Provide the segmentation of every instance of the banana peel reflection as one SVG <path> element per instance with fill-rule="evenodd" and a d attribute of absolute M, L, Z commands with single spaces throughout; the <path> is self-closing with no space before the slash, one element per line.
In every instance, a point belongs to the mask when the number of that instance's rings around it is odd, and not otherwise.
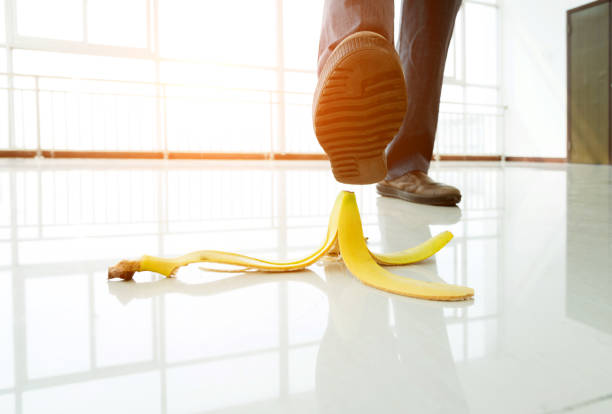
<path fill-rule="evenodd" d="M 321 246 L 308 256 L 294 261 L 269 261 L 235 253 L 210 250 L 195 251 L 176 258 L 163 258 L 145 255 L 138 261 L 122 261 L 108 269 L 108 279 L 119 278 L 131 280 L 136 271 L 152 271 L 168 277 L 173 276 L 179 267 L 194 263 L 214 263 L 239 266 L 247 270 L 254 270 L 264 272 L 289 272 L 303 269 L 315 263 L 331 252 L 337 249 L 346 265 L 353 275 L 365 284 L 381 290 L 405 296 L 433 300 L 454 301 L 467 299 L 475 295 L 472 288 L 455 285 L 422 281 L 394 274 L 383 268 L 379 265 L 405 265 L 425 260 L 443 248 L 454 236 L 449 232 L 444 232 L 415 247 L 397 252 L 385 254 L 374 253 L 369 250 L 364 239 L 361 220 L 354 193 L 343 191 L 337 197 L 330 216 L 326 237 Z"/>

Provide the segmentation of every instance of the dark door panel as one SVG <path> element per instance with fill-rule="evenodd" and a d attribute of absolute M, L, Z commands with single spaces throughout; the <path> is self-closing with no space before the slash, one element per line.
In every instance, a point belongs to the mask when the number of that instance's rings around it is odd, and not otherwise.
<path fill-rule="evenodd" d="M 577 163 L 610 164 L 610 100 L 611 90 L 610 67 L 610 12 L 611 14 L 610 1 L 601 1 L 568 11 L 568 161 Z"/>

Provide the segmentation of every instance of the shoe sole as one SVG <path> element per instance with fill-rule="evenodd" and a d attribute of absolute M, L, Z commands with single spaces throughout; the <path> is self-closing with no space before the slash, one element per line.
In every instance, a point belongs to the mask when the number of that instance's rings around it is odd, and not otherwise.
<path fill-rule="evenodd" d="M 381 35 L 371 32 L 359 32 L 344 39 L 334 50 L 328 59 L 321 73 L 313 101 L 313 121 L 315 133 L 320 144 L 329 157 L 333 174 L 337 181 L 348 184 L 369 184 L 378 182 L 385 178 L 387 172 L 386 159 L 384 152 L 387 145 L 395 136 L 402 124 L 406 109 L 406 91 L 403 71 L 397 54 L 392 44 Z"/>
<path fill-rule="evenodd" d="M 439 206 L 454 206 L 461 201 L 461 195 L 457 196 L 442 196 L 432 197 L 424 196 L 404 191 L 394 188 L 394 187 L 379 183 L 376 188 L 379 195 L 396 198 L 415 203 Z"/>

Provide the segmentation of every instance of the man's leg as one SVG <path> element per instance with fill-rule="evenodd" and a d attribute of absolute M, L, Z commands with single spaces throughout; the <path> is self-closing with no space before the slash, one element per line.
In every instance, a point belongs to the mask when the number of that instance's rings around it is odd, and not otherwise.
<path fill-rule="evenodd" d="M 408 98 L 408 105 L 405 118 L 400 131 L 388 147 L 387 156 L 389 172 L 386 178 L 393 179 L 415 169 L 427 173 L 432 155 L 438 118 L 440 97 L 444 70 L 448 48 L 453 31 L 456 16 L 462 0 L 403 0 L 399 43 L 399 53 L 406 80 Z"/>
<path fill-rule="evenodd" d="M 399 131 L 406 110 L 406 93 L 404 76 L 399 57 L 393 45 L 393 0 L 325 0 L 323 24 L 319 50 L 318 82 L 313 101 L 313 122 L 317 139 L 329 157 L 334 176 L 338 181 L 349 184 L 369 184 L 382 180 L 387 174 L 385 150 L 388 144 Z"/>
<path fill-rule="evenodd" d="M 325 0 L 323 11 L 322 27 L 319 45 L 318 66 L 318 74 L 320 74 L 323 66 L 329 56 L 339 43 L 350 35 L 362 31 L 369 31 L 377 33 L 383 36 L 392 44 L 394 43 L 394 0 Z"/>
<path fill-rule="evenodd" d="M 387 148 L 387 156 L 388 174 L 386 180 L 378 186 L 381 194 L 407 199 L 428 204 L 454 204 L 460 200 L 460 193 L 454 187 L 435 185 L 426 176 L 432 155 L 438 119 L 440 96 L 447 53 L 454 26 L 456 16 L 461 4 L 461 0 L 403 0 L 399 45 L 399 53 L 406 81 L 408 104 L 405 118 L 399 132 Z M 412 198 L 403 194 L 385 194 L 380 189 L 395 180 L 400 182 L 396 190 L 417 194 Z M 387 188 L 392 193 L 393 189 Z"/>

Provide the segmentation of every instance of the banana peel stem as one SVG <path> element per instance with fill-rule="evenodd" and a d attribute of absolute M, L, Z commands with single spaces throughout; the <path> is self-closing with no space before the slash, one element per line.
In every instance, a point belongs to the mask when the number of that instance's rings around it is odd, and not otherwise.
<path fill-rule="evenodd" d="M 235 253 L 210 250 L 195 251 L 176 258 L 163 258 L 145 255 L 138 261 L 130 261 L 124 260 L 109 268 L 108 278 L 132 279 L 135 272 L 142 271 L 151 271 L 170 277 L 174 275 L 179 267 L 194 263 L 212 263 L 239 266 L 248 271 L 256 270 L 266 272 L 288 272 L 302 269 L 311 265 L 328 255 L 340 255 L 353 275 L 365 284 L 379 289 L 400 295 L 424 299 L 450 301 L 469 299 L 475 294 L 472 288 L 441 283 L 426 282 L 394 274 L 379 265 L 403 265 L 420 262 L 430 257 L 444 247 L 454 236 L 448 231 L 441 233 L 419 245 L 402 251 L 384 254 L 374 253 L 369 250 L 363 235 L 361 220 L 354 193 L 343 191 L 337 197 L 331 213 L 326 237 L 321 246 L 308 256 L 294 261 L 269 261 Z"/>

